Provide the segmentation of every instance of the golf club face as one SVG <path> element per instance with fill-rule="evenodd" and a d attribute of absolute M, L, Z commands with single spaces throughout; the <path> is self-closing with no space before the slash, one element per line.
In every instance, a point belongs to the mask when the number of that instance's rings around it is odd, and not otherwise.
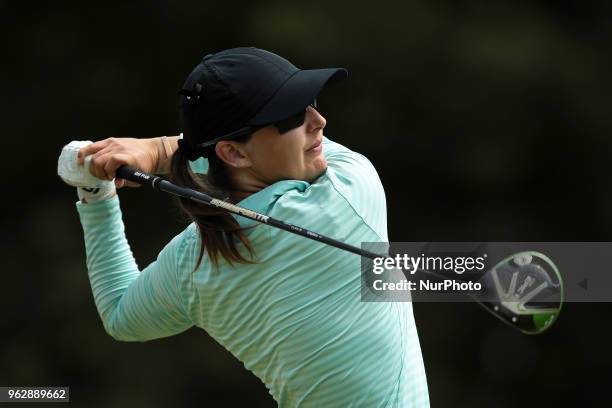
<path fill-rule="evenodd" d="M 552 325 L 559 315 L 563 300 L 563 288 L 562 279 L 557 267 L 547 256 L 535 251 L 525 251 L 513 255 L 498 263 L 480 278 L 483 287 L 487 289 L 486 301 L 478 301 L 491 313 L 506 323 L 526 334 L 539 334 L 546 330 Z"/>

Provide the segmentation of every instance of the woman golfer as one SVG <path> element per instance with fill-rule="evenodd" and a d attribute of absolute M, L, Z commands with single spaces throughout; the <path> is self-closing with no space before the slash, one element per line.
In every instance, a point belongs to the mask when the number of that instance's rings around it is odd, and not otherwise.
<path fill-rule="evenodd" d="M 195 325 L 205 330 L 263 381 L 278 404 L 284 407 L 429 407 L 424 367 L 410 303 L 360 301 L 360 256 L 184 199 L 181 206 L 194 222 L 167 244 L 156 260 L 140 272 L 130 251 L 113 182 L 108 189 L 78 188 L 80 200 L 76 205 L 84 231 L 89 275 L 95 302 L 107 333 L 119 341 L 144 341 L 178 334 Z M 90 171 L 100 179 L 112 180 L 119 165 L 131 165 L 147 172 L 168 173 L 173 182 L 360 247 L 361 242 L 387 242 L 385 193 L 375 169 L 365 157 L 323 136 L 326 120 L 316 108 L 315 99 L 325 85 L 346 78 L 344 69 L 301 70 L 276 54 L 254 48 L 236 48 L 206 56 L 188 77 L 180 93 L 183 138 L 109 139 L 88 145 L 79 151 L 80 161 L 91 154 Z"/>

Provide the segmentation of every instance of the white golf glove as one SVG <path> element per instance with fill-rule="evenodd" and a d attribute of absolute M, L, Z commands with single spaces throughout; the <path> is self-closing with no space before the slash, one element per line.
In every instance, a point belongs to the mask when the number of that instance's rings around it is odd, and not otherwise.
<path fill-rule="evenodd" d="M 116 190 L 114 181 L 104 180 L 99 179 L 91 174 L 89 170 L 92 156 L 87 156 L 84 161 L 84 166 L 78 164 L 77 157 L 79 150 L 83 147 L 93 143 L 90 141 L 74 141 L 64 146 L 58 160 L 58 174 L 66 184 L 77 187 L 78 198 L 83 202 L 91 203 L 107 199 L 115 195 Z"/>

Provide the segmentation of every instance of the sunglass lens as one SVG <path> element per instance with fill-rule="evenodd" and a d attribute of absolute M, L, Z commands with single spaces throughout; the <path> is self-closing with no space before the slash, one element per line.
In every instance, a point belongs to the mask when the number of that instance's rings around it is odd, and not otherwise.
<path fill-rule="evenodd" d="M 304 122 L 305 119 L 306 109 L 305 110 L 294 115 L 288 118 L 278 122 L 275 125 L 280 133 L 282 134 L 301 126 Z M 309 106 L 313 107 L 313 108 L 317 109 L 317 103 L 316 98 Z"/>
<path fill-rule="evenodd" d="M 301 112 L 281 121 L 274 123 L 280 133 L 282 134 L 301 126 L 304 122 L 305 112 Z"/>

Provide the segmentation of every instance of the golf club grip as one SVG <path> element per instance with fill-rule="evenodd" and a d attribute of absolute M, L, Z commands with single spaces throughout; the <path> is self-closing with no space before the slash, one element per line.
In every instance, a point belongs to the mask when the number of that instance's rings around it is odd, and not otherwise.
<path fill-rule="evenodd" d="M 122 166 L 117 169 L 116 173 L 116 177 L 122 179 L 128 180 L 140 184 L 145 184 L 150 183 L 151 187 L 156 189 L 159 182 L 161 178 L 138 170 L 130 166 Z"/>

